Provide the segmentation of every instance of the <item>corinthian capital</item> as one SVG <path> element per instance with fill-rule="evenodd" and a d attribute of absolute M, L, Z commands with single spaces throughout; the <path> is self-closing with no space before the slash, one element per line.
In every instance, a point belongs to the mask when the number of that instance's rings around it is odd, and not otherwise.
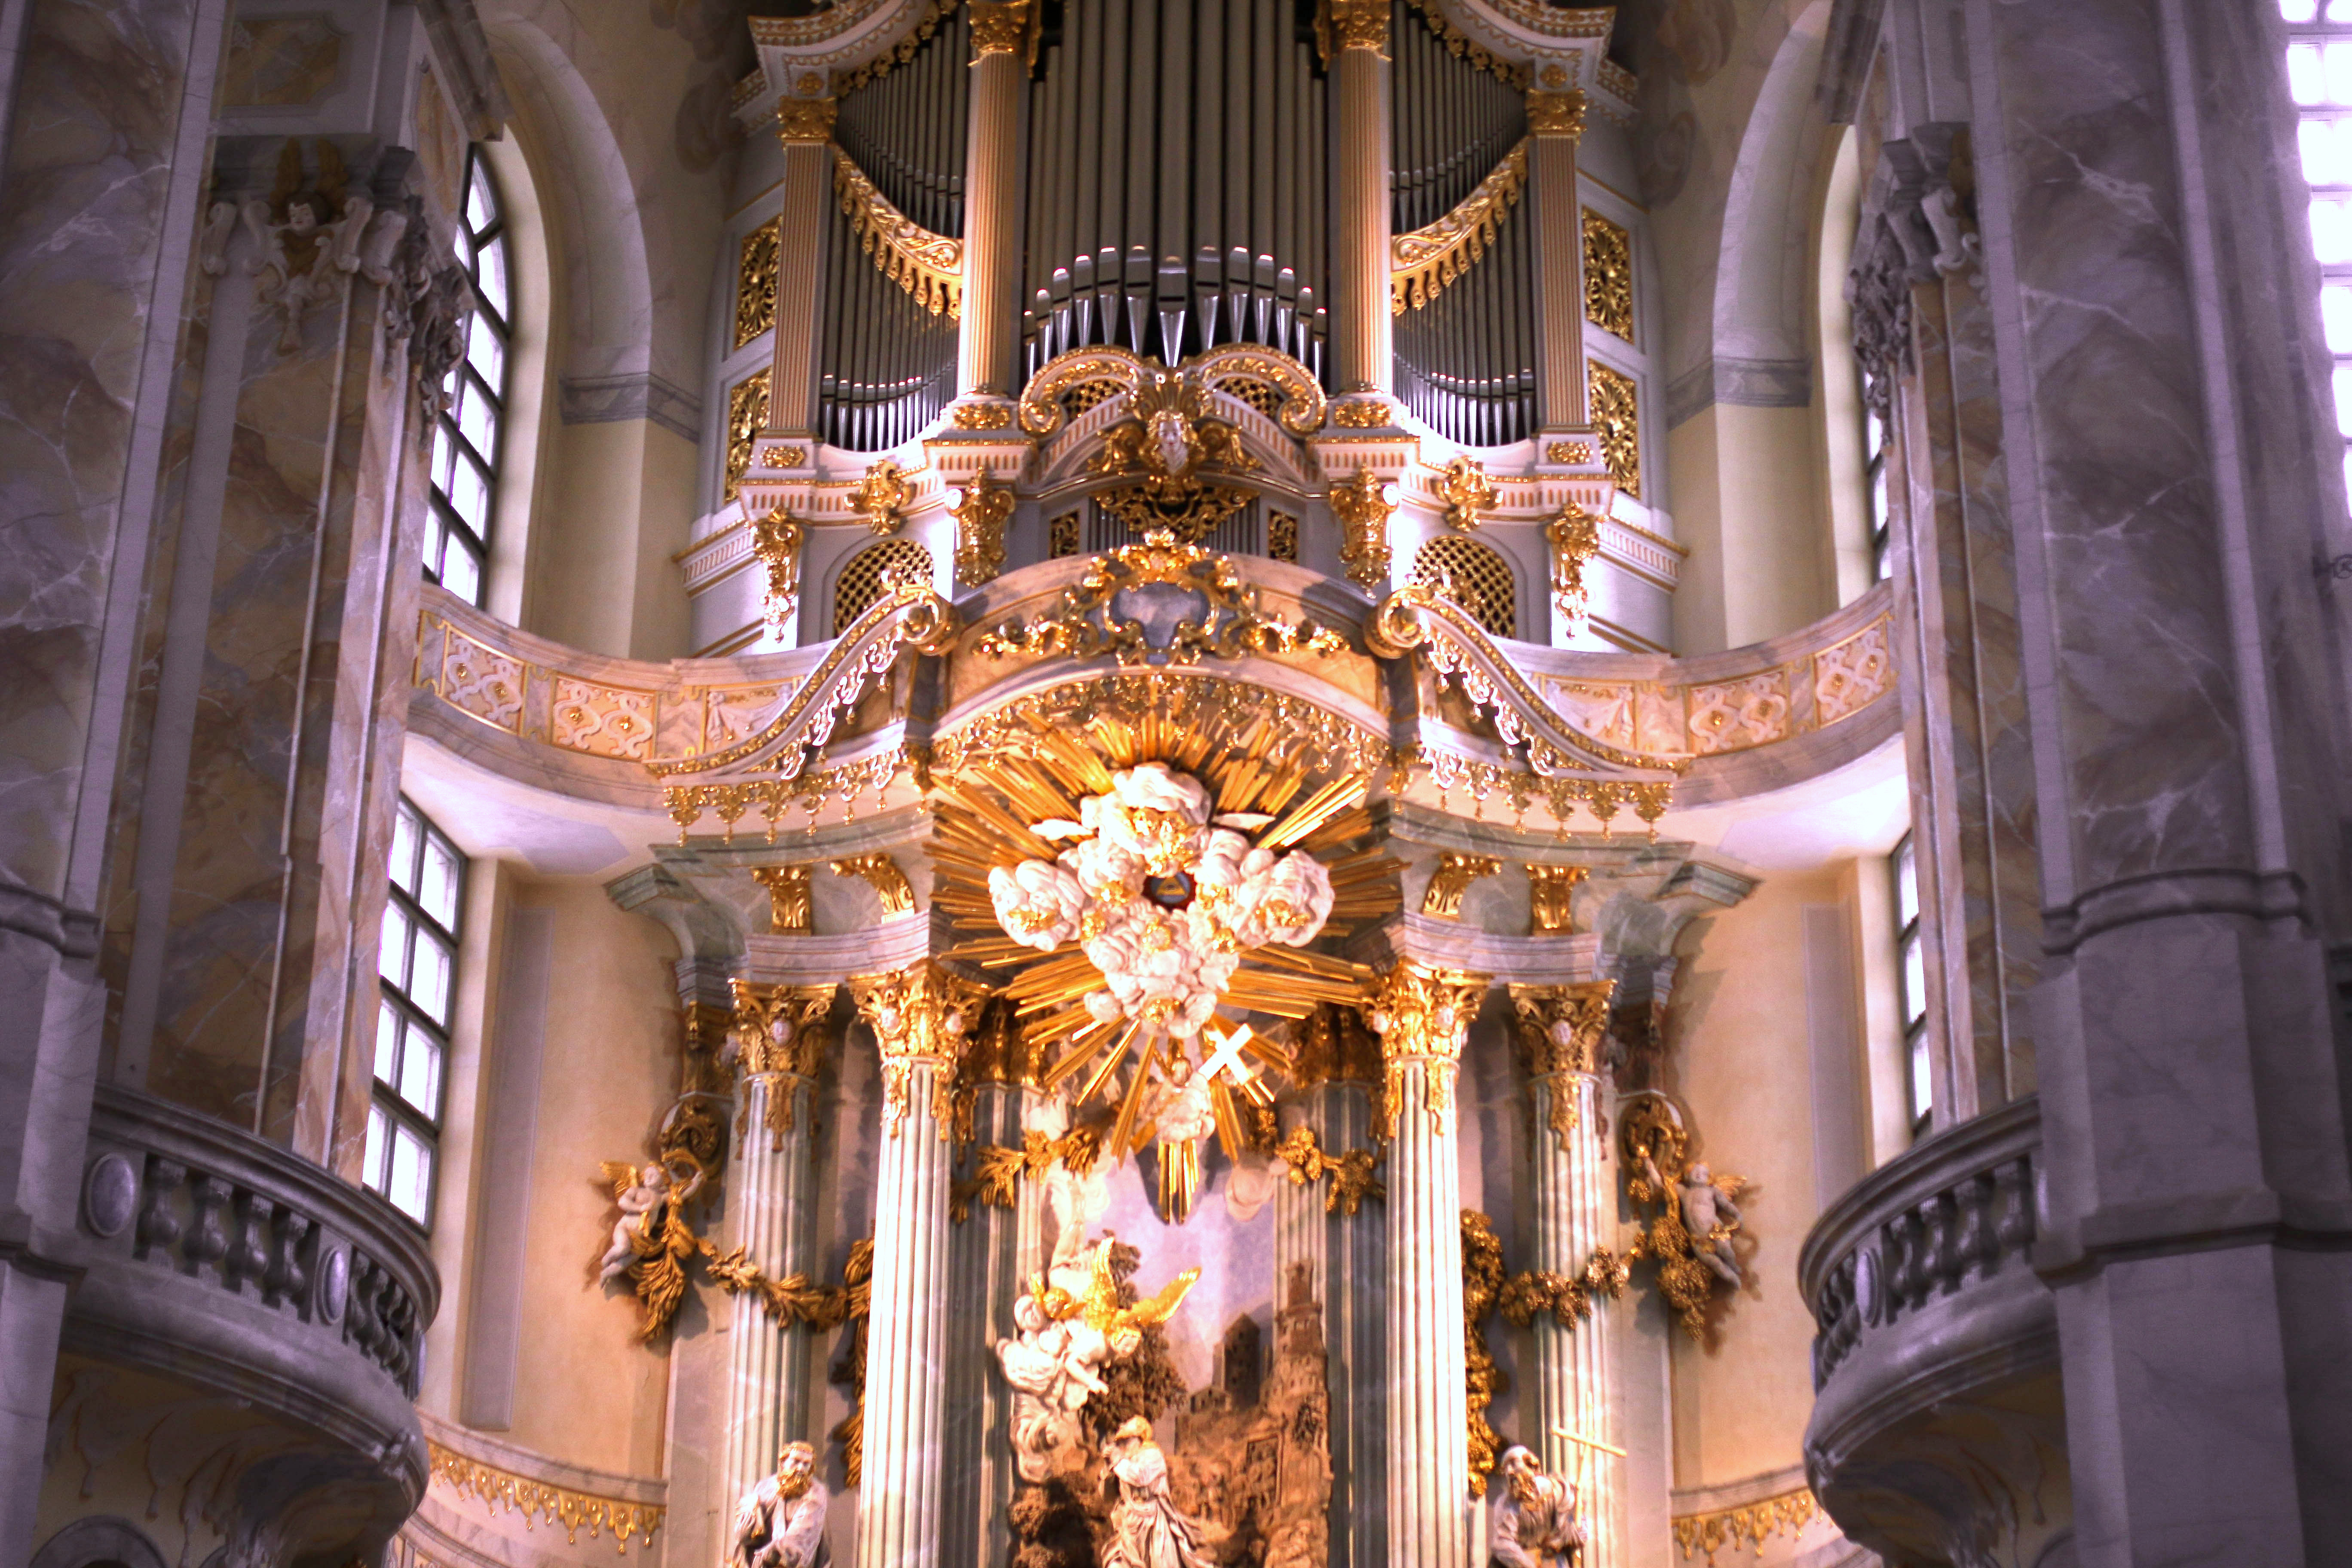
<path fill-rule="evenodd" d="M 814 1079 L 822 1067 L 831 1034 L 827 1020 L 835 996 L 835 986 L 757 986 L 739 979 L 730 982 L 734 1005 L 730 1033 L 735 1045 L 738 1068 L 747 1086 L 756 1079 L 770 1079 L 765 1091 L 765 1124 L 776 1148 L 795 1125 L 794 1103 L 800 1080 Z"/>
<path fill-rule="evenodd" d="M 1029 10 L 1028 0 L 971 0 L 969 10 L 972 45 L 976 58 L 994 55 L 1011 55 L 1019 52 L 1026 28 Z"/>
<path fill-rule="evenodd" d="M 780 140 L 788 147 L 796 143 L 824 143 L 831 139 L 837 110 L 837 101 L 832 98 L 804 99 L 786 99 L 778 100 L 776 119 Z"/>
<path fill-rule="evenodd" d="M 1359 47 L 1380 52 L 1387 47 L 1390 6 L 1385 0 L 1328 0 L 1328 24 L 1331 52 Z"/>
<path fill-rule="evenodd" d="M 1433 1133 L 1443 1136 L 1452 1132 L 1454 1080 L 1462 1047 L 1490 977 L 1432 967 L 1403 959 L 1382 978 L 1367 1022 L 1381 1040 L 1385 1083 L 1379 1127 L 1383 1137 L 1393 1133 L 1407 1070 L 1417 1065 L 1423 1070 L 1424 1103 Z"/>
<path fill-rule="evenodd" d="M 1528 121 L 1530 132 L 1538 137 L 1564 137 L 1574 139 L 1580 137 L 1587 100 L 1580 89 L 1564 93 L 1532 90 L 1527 94 Z"/>
<path fill-rule="evenodd" d="M 957 1069 L 986 997 L 985 990 L 927 959 L 897 973 L 852 978 L 850 983 L 859 1015 L 873 1031 L 884 1068 L 884 1115 L 887 1132 L 895 1137 L 910 1107 L 911 1073 L 919 1066 L 932 1069 L 932 1110 L 941 1139 L 950 1138 L 955 1119 Z"/>
<path fill-rule="evenodd" d="M 1529 1079 L 1550 1079 L 1550 1126 L 1563 1144 L 1576 1127 L 1582 1089 L 1572 1079 L 1597 1071 L 1601 1042 L 1607 1031 L 1614 980 L 1557 985 L 1513 984 L 1508 987 L 1514 1005 L 1524 1062 Z"/>

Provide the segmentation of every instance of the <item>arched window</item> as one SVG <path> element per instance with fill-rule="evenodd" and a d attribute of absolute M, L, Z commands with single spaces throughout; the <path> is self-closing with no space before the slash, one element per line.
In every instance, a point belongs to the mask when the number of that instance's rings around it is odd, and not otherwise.
<path fill-rule="evenodd" d="M 851 559 L 842 570 L 835 587 L 832 635 L 838 637 L 882 595 L 887 578 L 894 569 L 902 569 L 927 582 L 935 571 L 930 552 L 921 545 L 907 540 L 891 540 L 867 547 Z"/>
<path fill-rule="evenodd" d="M 512 275 L 503 211 L 491 176 L 478 147 L 468 151 L 464 201 L 455 244 L 472 280 L 476 307 L 467 326 L 466 353 L 443 383 L 448 405 L 439 417 L 433 454 L 431 514 L 424 546 L 424 566 L 428 576 L 473 604 L 481 601 L 505 413 L 508 361 L 512 322 Z"/>
<path fill-rule="evenodd" d="M 2327 347 L 2334 357 L 2333 384 L 2339 430 L 2348 438 L 2345 460 L 2348 483 L 2352 481 L 2352 5 L 2346 0 L 2326 0 L 2323 17 L 2321 0 L 2278 0 L 2289 30 L 2287 62 L 2290 89 L 2298 110 L 2301 163 L 2313 195 L 2309 216 L 2312 245 L 2322 273 L 2322 312 Z"/>
<path fill-rule="evenodd" d="M 1448 534 L 1429 540 L 1415 553 L 1410 579 L 1412 584 L 1435 588 L 1440 595 L 1465 611 L 1494 637 L 1517 637 L 1516 580 L 1508 564 L 1497 552 L 1476 540 Z"/>

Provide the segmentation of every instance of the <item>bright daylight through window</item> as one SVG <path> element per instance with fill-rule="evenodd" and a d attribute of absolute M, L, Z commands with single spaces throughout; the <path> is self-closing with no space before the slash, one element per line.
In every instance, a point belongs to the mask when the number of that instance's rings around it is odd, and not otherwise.
<path fill-rule="evenodd" d="M 457 248 L 472 281 L 475 306 L 466 334 L 466 352 L 443 382 L 447 405 L 438 419 L 432 461 L 432 509 L 423 549 L 426 574 L 470 603 L 480 602 L 504 416 L 506 364 L 511 334 L 511 274 L 503 216 L 491 178 L 477 147 L 468 153 L 464 207 L 456 235 Z"/>
<path fill-rule="evenodd" d="M 459 926 L 467 862 L 454 844 L 404 798 L 398 806 L 389 867 L 391 888 L 383 924 L 379 964 L 382 990 L 362 1179 L 420 1226 L 429 1226 L 442 1096 L 457 963 Z"/>
<path fill-rule="evenodd" d="M 2352 0 L 2326 0 L 2324 10 L 2320 0 L 2280 0 L 2281 12 L 2289 26 L 2287 61 L 2290 89 L 2299 111 L 2298 139 L 2303 169 L 2312 192 L 2310 230 L 2315 254 L 2323 270 L 2322 310 L 2327 347 L 2335 357 L 2334 391 L 2339 430 L 2352 443 Z M 2352 446 L 2347 446 L 2347 481 L 2352 481 Z"/>

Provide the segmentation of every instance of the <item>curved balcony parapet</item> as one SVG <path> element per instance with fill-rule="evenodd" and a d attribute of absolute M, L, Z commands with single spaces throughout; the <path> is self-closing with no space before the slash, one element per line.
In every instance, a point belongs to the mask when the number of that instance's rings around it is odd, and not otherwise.
<path fill-rule="evenodd" d="M 207 1391 L 301 1436 L 329 1456 L 363 1457 L 394 1490 L 383 1500 L 385 1535 L 424 1490 L 427 1457 L 414 1408 L 423 1335 L 437 1306 L 439 1284 L 422 1237 L 381 1198 L 303 1159 L 226 1124 L 141 1091 L 101 1086 L 95 1100 L 77 1229 L 62 1260 L 80 1272 L 64 1329 L 65 1348 L 106 1363 L 132 1365 Z"/>
<path fill-rule="evenodd" d="M 2031 1264 L 2042 1206 L 2039 1102 L 2031 1097 L 1936 1135 L 1864 1180 L 1832 1206 L 1810 1233 L 1799 1258 L 1799 1285 L 1818 1328 L 1812 1355 L 1817 1400 L 1806 1434 L 1806 1467 L 1815 1492 L 1849 1537 L 1895 1562 L 1924 1556 L 1956 1562 L 2027 1564 L 2071 1525 L 2054 1300 Z"/>
<path fill-rule="evenodd" d="M 499 775 L 558 794 L 637 810 L 665 809 L 663 787 L 734 763 L 783 776 L 857 763 L 869 773 L 955 721 L 1021 692 L 1106 672 L 1109 658 L 1003 658 L 986 652 L 986 633 L 1010 618 L 1049 616 L 1096 558 L 1054 560 L 1009 574 L 955 602 L 953 627 L 922 622 L 945 604 L 910 588 L 901 603 L 880 604 L 841 640 L 785 651 L 656 663 L 586 654 L 505 625 L 432 585 L 424 590 L 412 710 L 415 729 Z M 1239 584 L 1277 615 L 1301 614 L 1341 634 L 1349 651 L 1331 658 L 1206 659 L 1183 667 L 1186 676 L 1272 683 L 1442 767 L 1448 757 L 1510 769 L 1513 746 L 1548 736 L 1552 752 L 1579 751 L 1673 772 L 1676 806 L 1718 804 L 1787 787 L 1859 759 L 1900 732 L 1888 590 L 1882 584 L 1820 622 L 1759 645 L 1689 658 L 1560 649 L 1470 634 L 1465 616 L 1423 611 L 1429 630 L 1413 653 L 1438 683 L 1458 682 L 1493 733 L 1460 733 L 1425 704 L 1416 716 L 1390 712 L 1384 659 L 1368 647 L 1375 606 L 1353 585 L 1257 557 L 1230 558 Z M 906 678 L 919 654 L 943 662 L 936 682 Z M 786 742 L 814 748 L 805 759 L 767 755 Z"/>

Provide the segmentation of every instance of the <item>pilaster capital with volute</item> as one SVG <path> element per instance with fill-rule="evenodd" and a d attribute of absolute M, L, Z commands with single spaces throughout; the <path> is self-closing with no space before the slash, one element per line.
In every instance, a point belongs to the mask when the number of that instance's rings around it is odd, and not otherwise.
<path fill-rule="evenodd" d="M 896 973 L 854 977 L 849 981 L 859 1015 L 874 1034 L 883 1067 L 885 1130 L 894 1138 L 912 1107 L 911 1089 L 914 1071 L 929 1068 L 932 1096 L 929 1109 L 942 1141 L 952 1138 L 957 1125 L 957 1075 L 988 995 L 986 989 L 927 959 Z"/>
<path fill-rule="evenodd" d="M 1381 1039 L 1385 1081 L 1381 1130 L 1384 1136 L 1394 1136 L 1405 1073 L 1417 1065 L 1424 1074 L 1423 1101 L 1433 1134 L 1444 1136 L 1452 1133 L 1455 1080 L 1461 1051 L 1491 977 L 1431 966 L 1403 959 L 1381 978 L 1366 1020 Z"/>
<path fill-rule="evenodd" d="M 776 119 L 779 139 L 788 150 L 796 145 L 823 144 L 830 141 L 838 110 L 837 100 L 831 98 L 787 99 L 779 100 L 776 109 Z"/>
<path fill-rule="evenodd" d="M 1324 18 L 1327 57 L 1349 49 L 1365 49 L 1376 52 L 1384 51 L 1388 45 L 1391 7 L 1386 0 L 1326 0 Z"/>
<path fill-rule="evenodd" d="M 1549 1125 L 1564 1144 L 1576 1127 L 1582 1086 L 1574 1080 L 1597 1074 L 1615 984 L 1612 979 L 1564 984 L 1512 984 L 1507 987 L 1514 1005 L 1524 1066 L 1530 1081 L 1547 1081 L 1550 1091 Z"/>
<path fill-rule="evenodd" d="M 797 1091 L 821 1071 L 833 1036 L 827 1020 L 835 999 L 835 986 L 759 986 L 740 979 L 732 980 L 733 1012 L 730 1032 L 734 1049 L 739 1092 L 747 1097 L 757 1091 L 764 1100 L 762 1119 L 773 1147 L 781 1149 L 783 1136 L 795 1129 Z M 747 1109 L 752 1102 L 748 1097 L 741 1102 Z"/>
<path fill-rule="evenodd" d="M 1021 51 L 1028 29 L 1030 8 L 1028 0 L 971 0 L 968 6 L 972 46 L 975 60 L 996 55 L 1015 55 Z"/>
<path fill-rule="evenodd" d="M 1538 138 L 1561 137 L 1572 140 L 1580 138 L 1586 108 L 1586 97 L 1580 89 L 1562 93 L 1531 90 L 1527 93 L 1527 116 L 1530 133 Z"/>

